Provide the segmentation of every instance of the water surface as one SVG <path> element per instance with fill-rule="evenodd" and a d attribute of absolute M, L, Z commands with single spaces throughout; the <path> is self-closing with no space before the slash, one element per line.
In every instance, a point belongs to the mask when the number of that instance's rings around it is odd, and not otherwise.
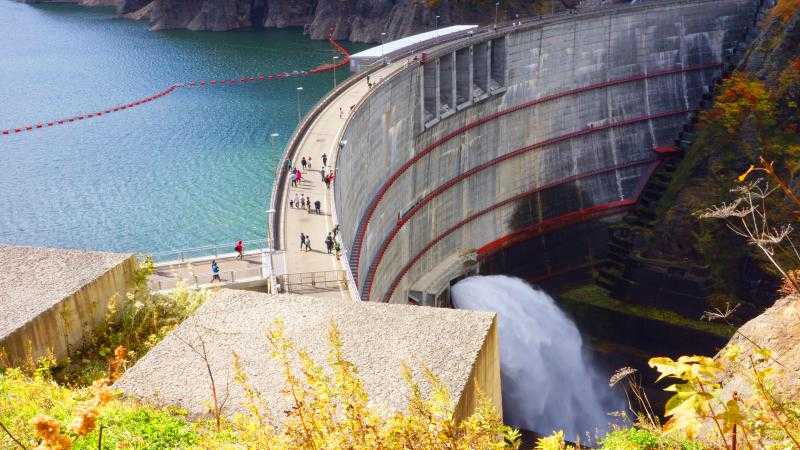
<path fill-rule="evenodd" d="M 332 87 L 332 73 L 312 77 L 215 88 L 179 89 L 174 94 L 133 109 L 73 124 L 0 138 L 0 242 L 119 251 L 157 252 L 242 239 L 256 239 L 264 237 L 264 213 L 279 156 L 297 122 L 298 100 L 296 86 L 303 85 L 299 106 L 304 112 Z M 236 78 L 245 75 L 310 68 L 330 60 L 335 54 L 327 42 L 309 40 L 298 30 L 249 30 L 220 33 L 187 31 L 149 32 L 147 24 L 115 18 L 112 8 L 81 8 L 73 5 L 30 5 L 0 0 L 0 130 L 100 110 L 149 95 L 174 83 L 203 78 Z M 280 133 L 272 146 L 270 133 Z M 343 70 L 336 75 L 340 79 L 347 75 Z"/>

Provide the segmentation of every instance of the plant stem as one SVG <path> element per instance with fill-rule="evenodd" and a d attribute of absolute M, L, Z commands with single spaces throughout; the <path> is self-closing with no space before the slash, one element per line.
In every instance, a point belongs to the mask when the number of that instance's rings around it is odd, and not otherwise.
<path fill-rule="evenodd" d="M 781 419 L 779 414 L 775 409 L 773 403 L 777 403 L 767 390 L 763 383 L 763 380 L 759 377 L 755 367 L 755 364 L 751 356 L 750 360 L 752 369 L 754 373 L 756 382 L 761 393 L 765 399 L 770 412 L 783 430 L 789 438 L 795 444 L 796 448 L 800 448 L 800 442 L 791 433 L 788 428 Z"/>
<path fill-rule="evenodd" d="M 728 449 L 728 444 L 724 433 L 715 413 L 714 412 L 713 408 L 709 403 L 709 412 L 711 416 L 712 420 L 715 424 L 719 433 L 720 437 L 722 440 L 725 448 Z M 702 382 L 699 382 L 698 385 L 702 393 L 707 394 Z"/>
<path fill-rule="evenodd" d="M 24 450 L 27 450 L 27 446 L 26 448 L 8 429 L 1 421 L 0 424 L 0 428 L 2 428 L 5 432 L 18 446 Z"/>

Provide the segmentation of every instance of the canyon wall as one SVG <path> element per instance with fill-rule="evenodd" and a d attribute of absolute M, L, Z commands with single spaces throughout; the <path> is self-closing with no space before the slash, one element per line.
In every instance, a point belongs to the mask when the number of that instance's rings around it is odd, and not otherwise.
<path fill-rule="evenodd" d="M 128 19 L 149 21 L 153 30 L 183 28 L 193 30 L 223 31 L 256 26 L 271 27 L 302 27 L 312 39 L 325 39 L 332 29 L 337 39 L 358 42 L 379 42 L 382 38 L 389 40 L 412 34 L 431 30 L 436 26 L 467 23 L 485 24 L 495 20 L 494 2 L 483 0 L 460 1 L 454 0 L 195 0 L 66 0 L 85 6 L 116 6 L 119 13 Z M 500 21 L 546 13 L 563 8 L 562 2 L 555 0 L 538 0 L 527 2 L 506 2 L 497 12 Z M 27 3 L 63 2 L 64 0 L 21 0 Z"/>

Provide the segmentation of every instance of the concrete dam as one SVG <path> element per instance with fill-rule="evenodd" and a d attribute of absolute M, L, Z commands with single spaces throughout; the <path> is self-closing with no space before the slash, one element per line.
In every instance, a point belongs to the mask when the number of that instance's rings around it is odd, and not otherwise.
<path fill-rule="evenodd" d="M 660 163 L 676 151 L 675 142 L 682 129 L 696 113 L 701 101 L 742 50 L 761 8 L 760 2 L 751 0 L 666 0 L 600 9 L 481 29 L 455 40 L 422 49 L 389 63 L 367 93 L 351 106 L 352 113 L 338 133 L 334 208 L 356 297 L 369 301 L 447 306 L 451 281 L 476 270 L 479 261 L 559 230 L 574 230 L 558 236 L 561 247 L 568 247 L 592 234 L 580 224 L 609 223 L 637 203 L 645 183 Z M 528 259 L 547 258 L 546 254 L 529 254 Z M 550 252 L 560 252 L 558 245 L 550 245 Z"/>

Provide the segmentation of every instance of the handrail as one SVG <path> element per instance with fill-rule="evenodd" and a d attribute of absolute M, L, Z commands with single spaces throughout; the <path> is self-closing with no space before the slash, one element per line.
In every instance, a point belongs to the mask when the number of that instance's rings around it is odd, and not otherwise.
<path fill-rule="evenodd" d="M 200 252 L 204 252 L 199 256 L 216 256 L 223 253 L 233 253 L 236 241 L 232 241 L 228 243 L 217 243 L 194 247 L 169 250 L 150 254 L 156 262 L 160 262 L 172 260 L 177 260 L 184 261 L 187 255 Z M 255 239 L 253 240 L 246 240 L 242 241 L 245 249 L 266 248 L 266 239 Z M 230 251 L 219 251 L 222 249 L 227 249 Z M 177 258 L 169 258 L 169 256 L 177 256 Z M 207 251 L 212 250 L 211 253 Z"/>
<path fill-rule="evenodd" d="M 337 97 L 356 83 L 380 67 L 377 66 L 349 78 L 340 84 L 317 102 L 306 114 L 296 128 L 287 144 L 277 167 L 270 199 L 270 210 L 275 212 L 267 215 L 268 233 L 272 234 L 274 249 L 285 249 L 281 240 L 280 227 L 274 225 L 280 223 L 282 210 L 282 199 L 288 173 L 287 162 L 292 160 L 306 132 L 322 111 Z"/>

